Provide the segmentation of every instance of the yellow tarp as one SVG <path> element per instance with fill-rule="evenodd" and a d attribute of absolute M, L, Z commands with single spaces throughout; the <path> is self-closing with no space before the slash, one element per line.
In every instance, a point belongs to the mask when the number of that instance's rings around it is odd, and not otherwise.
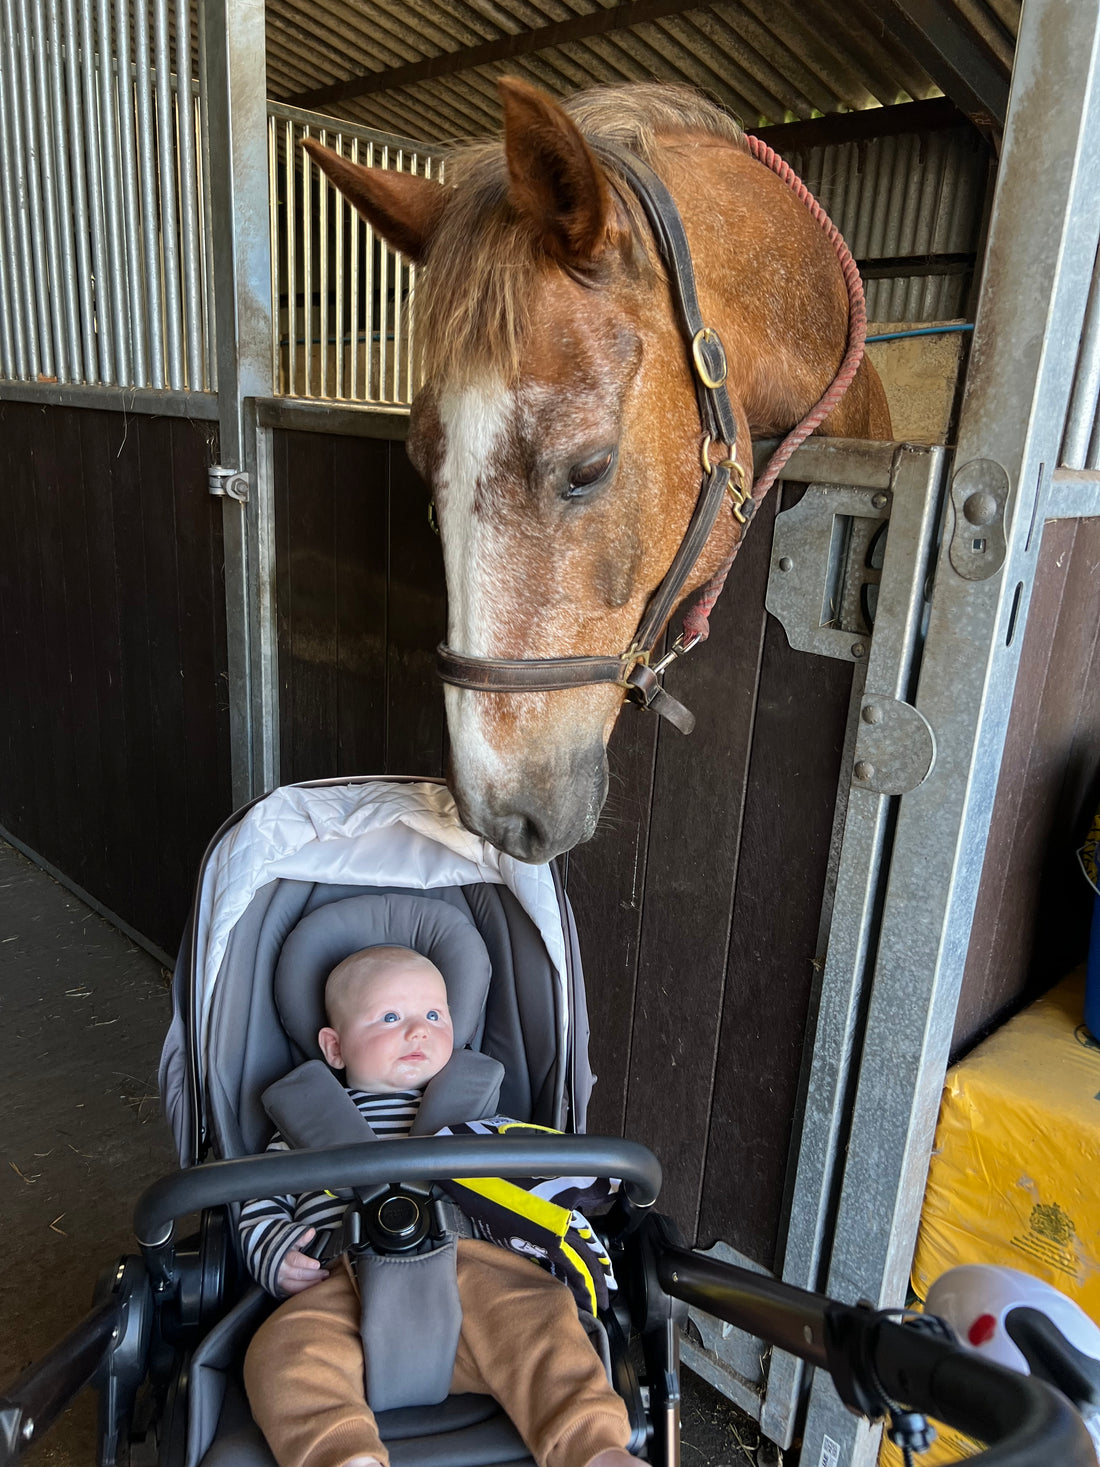
<path fill-rule="evenodd" d="M 992 1263 L 1016 1268 L 1057 1286 L 1100 1324 L 1100 1047 L 1083 1026 L 1084 978 L 1082 969 L 1010 1021 L 947 1073 L 912 1273 L 912 1289 L 923 1301 L 932 1282 L 949 1268 L 966 1263 Z M 979 1450 L 969 1439 L 944 1429 L 930 1453 L 917 1459 L 925 1467 L 959 1460 Z M 880 1461 L 883 1467 L 901 1467 L 901 1454 L 884 1440 Z"/>
<path fill-rule="evenodd" d="M 959 1263 L 986 1262 L 1019 1268 L 1059 1288 L 1100 1322 L 1100 1047 L 1082 1026 L 1084 975 L 1075 974 L 1004 1026 L 948 1072 L 930 1167 L 912 1276 L 913 1289 L 922 1300 L 935 1277 Z"/>

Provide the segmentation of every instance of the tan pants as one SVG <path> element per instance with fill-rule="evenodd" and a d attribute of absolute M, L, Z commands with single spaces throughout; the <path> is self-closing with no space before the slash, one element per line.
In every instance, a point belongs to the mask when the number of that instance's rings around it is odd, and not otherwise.
<path fill-rule="evenodd" d="M 450 1393 L 491 1394 L 512 1420 L 539 1467 L 582 1467 L 602 1449 L 626 1447 L 630 1432 L 626 1408 L 610 1386 L 603 1367 L 580 1322 L 570 1290 L 532 1262 L 486 1242 L 465 1240 L 458 1244 L 457 1273 L 463 1320 Z M 364 1367 L 357 1292 L 343 1269 L 288 1300 L 258 1330 L 245 1359 L 245 1384 L 252 1411 L 280 1467 L 340 1467 L 354 1456 L 371 1455 L 388 1467 L 388 1458 L 364 1394 Z"/>

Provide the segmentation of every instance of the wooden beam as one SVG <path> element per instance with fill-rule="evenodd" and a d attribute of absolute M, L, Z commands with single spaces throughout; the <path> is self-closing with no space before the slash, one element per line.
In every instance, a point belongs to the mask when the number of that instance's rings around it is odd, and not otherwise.
<path fill-rule="evenodd" d="M 876 10 L 876 18 L 910 53 L 939 88 L 961 108 L 979 129 L 1002 130 L 1005 122 L 1011 73 L 1005 61 L 963 18 L 963 12 L 950 0 L 885 0 Z"/>

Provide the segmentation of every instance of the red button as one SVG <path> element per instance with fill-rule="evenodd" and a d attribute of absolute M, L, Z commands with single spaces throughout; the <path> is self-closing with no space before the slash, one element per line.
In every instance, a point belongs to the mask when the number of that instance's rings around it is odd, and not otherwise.
<path fill-rule="evenodd" d="M 967 1337 L 970 1344 L 974 1346 L 980 1346 L 991 1340 L 996 1332 L 997 1324 L 996 1318 L 992 1315 L 987 1313 L 977 1317 L 970 1326 Z"/>

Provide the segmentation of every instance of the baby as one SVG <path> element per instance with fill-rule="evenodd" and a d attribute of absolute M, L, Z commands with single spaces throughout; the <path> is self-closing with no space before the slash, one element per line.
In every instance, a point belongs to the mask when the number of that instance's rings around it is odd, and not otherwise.
<path fill-rule="evenodd" d="M 259 1329 L 246 1356 L 244 1374 L 250 1405 L 280 1467 L 388 1467 L 388 1457 L 365 1397 L 359 1300 L 350 1269 L 342 1266 L 327 1270 L 305 1250 L 319 1232 L 338 1227 L 345 1203 L 327 1192 L 247 1203 L 241 1211 L 241 1233 L 249 1269 L 269 1291 L 288 1300 Z M 528 1259 L 479 1239 L 458 1240 L 457 1276 L 463 1319 L 450 1393 L 491 1394 L 509 1415 L 539 1467 L 630 1467 L 628 1416 L 585 1332 L 569 1289 Z M 410 949 L 383 947 L 356 952 L 333 969 L 325 988 L 326 1025 L 317 1038 L 329 1066 L 342 1071 L 353 1100 L 378 1135 L 407 1135 L 425 1086 L 452 1057 L 453 1034 L 443 977 L 430 961 Z"/>

